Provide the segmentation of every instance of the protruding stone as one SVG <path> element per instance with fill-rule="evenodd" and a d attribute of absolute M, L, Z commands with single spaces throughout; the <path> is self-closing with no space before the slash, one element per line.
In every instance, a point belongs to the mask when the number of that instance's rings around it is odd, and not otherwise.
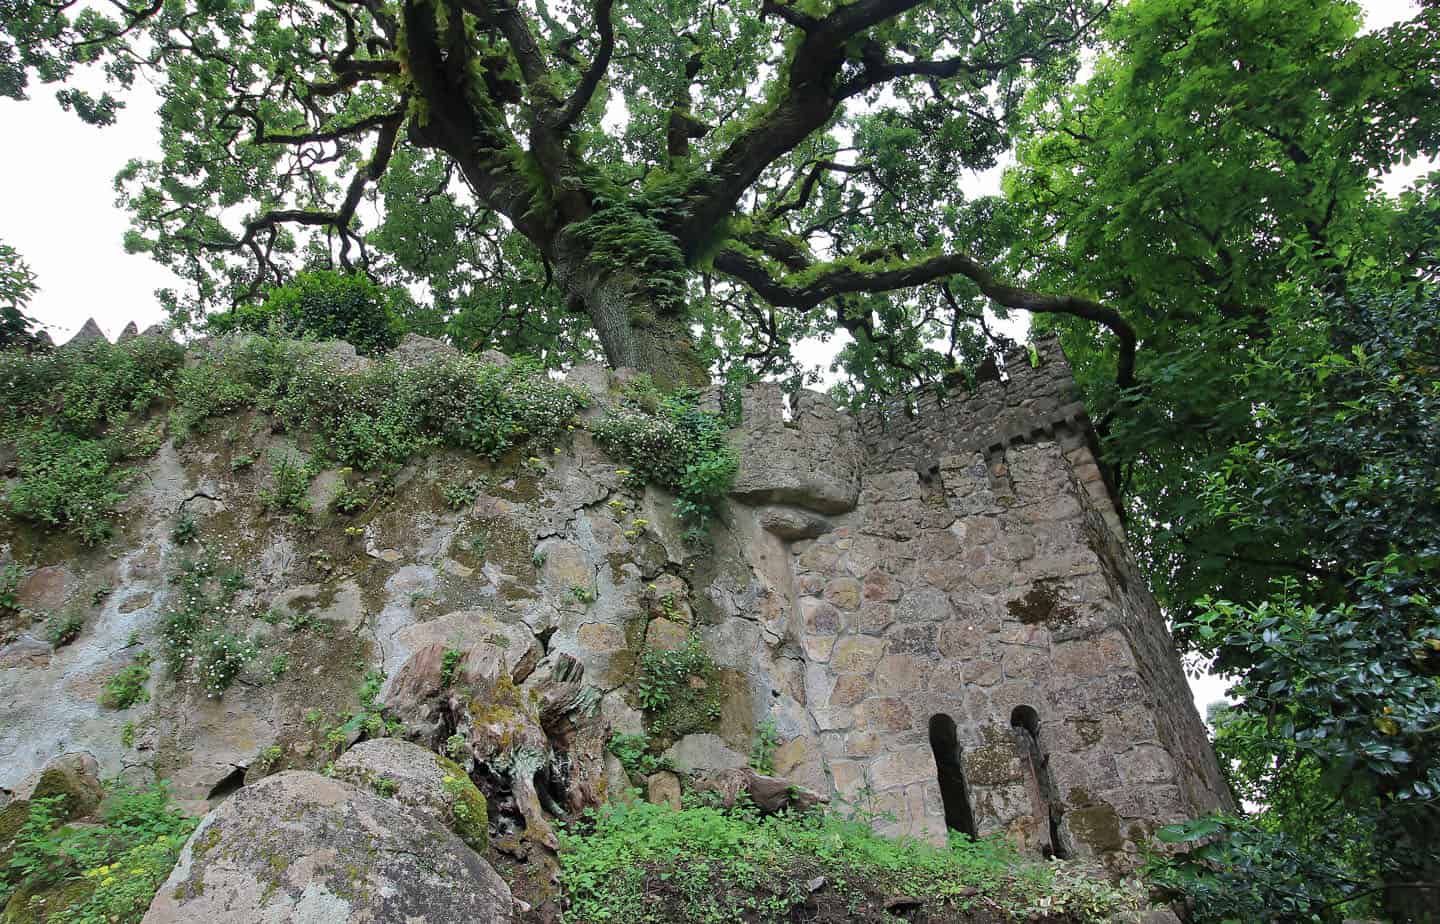
<path fill-rule="evenodd" d="M 486 850 L 488 821 L 486 801 L 461 767 L 451 760 L 412 743 L 390 737 L 360 742 L 334 763 L 333 776 L 375 793 L 432 818 L 478 852 Z"/>
<path fill-rule="evenodd" d="M 676 774 L 668 771 L 660 771 L 649 776 L 646 781 L 647 789 L 646 797 L 648 802 L 657 805 L 667 805 L 677 811 L 681 808 L 682 800 L 681 786 L 679 778 Z"/>
<path fill-rule="evenodd" d="M 120 333 L 117 339 L 116 343 L 123 343 L 135 338 L 138 336 L 138 325 L 133 321 L 127 323 Z"/>
<path fill-rule="evenodd" d="M 743 794 L 763 814 L 775 814 L 783 811 L 808 812 L 830 801 L 827 797 L 798 785 L 790 780 L 775 776 L 761 774 L 748 767 L 744 767 L 703 773 L 693 781 L 695 791 L 715 793 L 723 807 L 730 809 Z"/>
<path fill-rule="evenodd" d="M 409 366 L 422 365 L 436 360 L 453 358 L 459 356 L 459 351 L 449 344 L 437 339 L 426 337 L 413 333 L 407 333 L 395 347 L 388 354 L 389 358 L 402 365 Z"/>
<path fill-rule="evenodd" d="M 761 527 L 782 539 L 795 540 L 815 538 L 830 531 L 834 527 L 826 517 L 800 508 L 771 506 L 760 509 L 758 520 Z"/>
<path fill-rule="evenodd" d="M 729 747 L 718 735 L 706 733 L 685 735 L 662 755 L 681 772 L 696 772 L 740 768 L 747 766 L 747 758 Z"/>

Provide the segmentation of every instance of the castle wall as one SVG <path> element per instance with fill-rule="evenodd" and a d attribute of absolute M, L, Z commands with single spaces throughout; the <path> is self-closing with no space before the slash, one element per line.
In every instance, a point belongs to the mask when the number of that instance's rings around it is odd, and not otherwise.
<path fill-rule="evenodd" d="M 89 549 L 27 525 L 0 520 L 0 563 L 21 563 L 20 610 L 0 614 L 0 799 L 59 753 L 86 751 L 109 777 L 171 780 L 177 796 L 197 809 L 278 768 L 321 767 L 343 747 L 327 731 L 350 715 L 368 671 L 387 674 L 381 702 L 395 704 L 394 677 L 435 646 L 490 654 L 529 703 L 557 669 L 574 681 L 583 719 L 545 743 L 537 760 L 564 768 L 576 799 L 598 801 L 652 780 L 630 778 L 604 744 L 615 734 L 653 733 L 634 688 L 643 654 L 698 638 L 717 665 L 719 714 L 704 731 L 651 738 L 681 773 L 744 767 L 762 720 L 775 724 L 775 772 L 794 783 L 871 812 L 883 829 L 943 841 L 948 829 L 1006 832 L 1028 850 L 1098 858 L 1125 870 L 1154 826 L 1228 804 L 1226 794 L 1161 614 L 1124 549 L 1122 526 L 1093 454 L 1093 440 L 1063 357 L 1051 343 L 1032 367 L 1022 353 L 1007 358 L 1008 379 L 851 417 L 815 393 L 797 395 L 787 414 L 777 385 L 753 385 L 743 396 L 743 424 L 730 434 L 742 465 L 731 501 L 700 549 L 686 543 L 664 491 L 634 488 L 582 427 L 545 458 L 492 462 L 448 450 L 417 458 L 394 479 L 393 492 L 356 517 L 337 513 L 329 500 L 352 472 L 321 471 L 310 485 L 311 515 L 296 523 L 263 506 L 271 453 L 306 455 L 305 435 L 277 433 L 250 411 L 144 460 L 113 539 Z M 156 666 L 147 699 L 116 711 L 97 702 L 106 682 L 158 646 L 167 613 L 182 601 L 176 574 L 201 557 L 238 579 L 229 624 L 260 651 L 221 698 Z M 83 624 L 75 641 L 55 647 L 43 638 L 47 614 L 76 614 Z M 614 400 L 615 376 L 585 367 L 569 377 L 601 400 Z M 365 367 L 343 343 L 314 347 L 346 372 Z M 199 534 L 187 543 L 174 528 L 183 511 Z M 419 342 L 413 362 L 448 348 Z M 474 501 L 456 505 L 453 490 L 473 485 Z"/>
<path fill-rule="evenodd" d="M 972 393 L 953 391 L 944 402 L 930 394 L 909 409 L 903 401 L 860 419 L 862 485 L 854 511 L 830 518 L 831 530 L 791 545 L 796 600 L 791 630 L 805 669 L 805 705 L 814 721 L 826 777 L 836 797 L 878 814 L 885 830 L 941 841 L 956 823 L 955 800 L 966 799 L 977 834 L 1003 831 L 1029 849 L 1066 856 L 1096 856 L 1124 869 L 1155 827 L 1227 804 L 1228 797 L 1160 612 L 1126 553 L 1116 508 L 1093 457 L 1088 427 L 1062 354 L 1050 343 L 1036 368 L 1012 355 L 1008 381 L 983 383 Z M 963 797 L 946 782 L 931 723 L 953 721 L 966 788 Z"/>

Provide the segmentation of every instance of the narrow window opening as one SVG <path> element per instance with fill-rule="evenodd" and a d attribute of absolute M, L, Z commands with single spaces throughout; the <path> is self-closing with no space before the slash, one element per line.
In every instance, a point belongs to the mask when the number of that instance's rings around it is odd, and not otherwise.
<path fill-rule="evenodd" d="M 1065 859 L 1068 853 L 1064 848 L 1059 834 L 1061 817 L 1060 803 L 1051 782 L 1048 767 L 1048 757 L 1040 747 L 1040 720 L 1037 710 L 1027 705 L 1019 705 L 1011 713 L 1011 723 L 1027 761 L 1029 770 L 1028 781 L 1036 818 L 1043 819 L 1048 826 L 1048 844 L 1042 845 L 1042 852 L 1049 856 Z"/>
<path fill-rule="evenodd" d="M 944 714 L 936 714 L 929 720 L 929 738 L 936 764 L 938 783 L 942 798 L 947 827 L 973 837 L 978 836 L 963 769 L 962 749 L 959 743 L 956 725 L 952 718 Z"/>

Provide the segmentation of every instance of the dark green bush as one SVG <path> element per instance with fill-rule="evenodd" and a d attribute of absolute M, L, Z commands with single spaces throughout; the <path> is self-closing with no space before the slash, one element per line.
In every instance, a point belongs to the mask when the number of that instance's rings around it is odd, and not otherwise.
<path fill-rule="evenodd" d="M 103 440 L 81 438 L 49 427 L 25 434 L 19 441 L 19 480 L 11 488 L 5 499 L 10 512 L 16 516 L 66 530 L 88 544 L 97 543 L 110 535 L 115 507 L 124 497 L 121 487 L 131 470 L 115 468 L 109 448 Z"/>
<path fill-rule="evenodd" d="M 610 410 L 591 428 L 597 440 L 609 451 L 630 466 L 627 479 L 634 488 L 651 481 L 676 493 L 675 511 L 687 525 L 687 540 L 700 539 L 720 500 L 729 492 L 738 469 L 738 459 L 726 440 L 722 418 L 698 408 L 698 395 L 689 390 L 662 396 L 646 379 L 639 379 L 627 389 L 620 408 Z"/>
<path fill-rule="evenodd" d="M 404 332 L 404 324 L 394 308 L 395 297 L 361 273 L 347 274 L 332 270 L 312 270 L 297 274 L 293 280 L 270 290 L 262 303 L 238 307 L 208 319 L 207 330 L 219 334 L 240 331 L 263 333 L 277 330 L 290 336 L 320 340 L 344 340 L 362 354 L 382 353 L 394 347 Z"/>

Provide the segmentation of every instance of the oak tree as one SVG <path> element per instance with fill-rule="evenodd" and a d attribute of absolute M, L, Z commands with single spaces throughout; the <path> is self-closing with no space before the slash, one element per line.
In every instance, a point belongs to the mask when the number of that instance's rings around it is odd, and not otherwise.
<path fill-rule="evenodd" d="M 716 362 L 742 362 L 763 372 L 784 368 L 797 338 L 843 330 L 902 378 L 926 375 L 980 342 L 984 303 L 1075 315 L 1134 342 L 1125 320 L 1097 300 L 1009 285 L 975 252 L 986 209 L 959 190 L 959 173 L 991 166 L 1009 145 L 1013 114 L 1035 81 L 1073 74 L 1077 45 L 1106 7 L 1104 0 L 584 0 L 114 0 L 106 5 L 0 0 L 7 40 L 0 42 L 0 93 L 21 98 L 31 83 L 60 83 L 60 102 L 97 125 L 115 119 L 122 91 L 143 76 L 159 88 L 164 154 L 127 165 L 117 181 L 134 218 L 131 249 L 148 251 L 192 282 L 194 292 L 167 296 L 181 312 L 243 301 L 305 266 L 361 269 L 386 282 L 428 288 L 440 316 L 469 313 L 485 344 L 582 355 L 597 344 L 611 364 L 638 367 L 673 382 L 701 380 Z M 113 85 L 100 94 L 86 89 L 97 66 Z"/>

